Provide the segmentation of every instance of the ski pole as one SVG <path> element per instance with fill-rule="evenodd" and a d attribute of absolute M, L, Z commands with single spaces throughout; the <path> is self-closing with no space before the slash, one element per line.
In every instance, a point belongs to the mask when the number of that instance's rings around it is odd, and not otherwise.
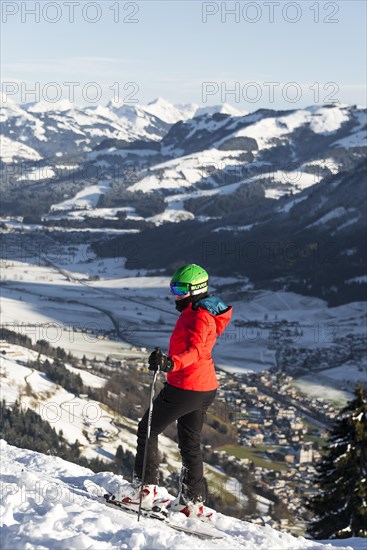
<path fill-rule="evenodd" d="M 153 402 L 155 390 L 155 385 L 156 381 L 159 371 L 159 366 L 155 372 L 154 370 L 154 375 L 152 384 L 151 388 L 149 410 L 148 414 L 147 431 L 145 445 L 144 454 L 142 474 L 141 485 L 139 498 L 138 519 L 139 523 L 141 513 L 141 509 L 143 493 L 143 488 L 145 480 L 145 475 L 147 459 L 148 447 L 150 435 L 152 418 L 153 408 Z M 155 351 L 160 352 L 160 348 L 156 346 Z"/>

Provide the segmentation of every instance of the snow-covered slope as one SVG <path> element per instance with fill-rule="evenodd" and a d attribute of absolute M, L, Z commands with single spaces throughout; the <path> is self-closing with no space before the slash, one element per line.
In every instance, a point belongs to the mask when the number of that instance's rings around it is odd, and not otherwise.
<path fill-rule="evenodd" d="M 125 416 L 118 414 L 101 403 L 83 396 L 78 396 L 50 380 L 45 374 L 26 365 L 28 361 L 37 359 L 37 353 L 22 347 L 11 344 L 0 344 L 1 354 L 5 349 L 6 355 L 0 355 L 1 397 L 8 405 L 13 405 L 17 399 L 24 410 L 29 408 L 37 413 L 53 427 L 58 432 L 62 430 L 66 441 L 71 444 L 78 440 L 80 444 L 81 455 L 88 459 L 99 458 L 108 462 L 113 460 L 118 446 L 122 444 L 125 448 L 135 453 L 136 443 L 136 422 Z M 80 375 L 85 385 L 92 387 L 103 387 L 107 379 L 94 375 L 87 370 L 77 369 L 66 363 L 68 370 Z M 168 464 L 175 469 L 178 465 L 171 440 L 161 435 L 161 444 L 167 457 Z M 101 441 L 96 438 L 96 430 L 101 430 L 106 436 L 105 440 Z"/>
<path fill-rule="evenodd" d="M 2 94 L 0 112 L 1 132 L 3 136 L 15 142 L 19 147 L 26 146 L 34 149 L 38 154 L 37 160 L 41 158 L 70 157 L 83 157 L 86 152 L 90 151 L 106 139 L 117 139 L 129 142 L 137 139 L 160 140 L 167 132 L 170 126 L 167 122 L 137 106 L 124 105 L 120 107 L 110 104 L 106 107 L 98 106 L 80 107 L 66 100 L 55 103 L 42 101 L 32 104 L 22 106 L 18 105 L 10 98 Z M 25 154 L 24 159 L 31 158 Z M 22 157 L 20 150 L 17 156 Z M 11 161 L 2 159 L 6 162 Z"/>
<path fill-rule="evenodd" d="M 144 111 L 153 115 L 170 124 L 174 124 L 180 120 L 186 120 L 194 116 L 198 108 L 198 104 L 177 105 L 173 105 L 169 102 L 163 98 L 159 98 L 143 106 Z"/>
<path fill-rule="evenodd" d="M 16 142 L 9 138 L 1 134 L 0 138 L 0 142 L 1 158 L 4 163 L 16 163 L 27 160 L 37 161 L 41 159 L 41 157 L 37 151 L 31 147 L 28 146 L 23 143 Z"/>
<path fill-rule="evenodd" d="M 89 186 L 85 188 L 74 196 L 72 199 L 66 200 L 58 204 L 53 205 L 51 210 L 54 211 L 63 210 L 61 211 L 72 210 L 77 210 L 81 209 L 85 210 L 89 210 L 96 207 L 98 203 L 100 196 L 106 192 L 110 185 L 108 181 L 100 181 L 97 185 Z"/>
<path fill-rule="evenodd" d="M 165 211 L 151 220 L 157 223 L 179 220 L 195 217 L 183 208 L 183 201 L 194 196 L 188 196 L 187 191 L 199 191 L 195 198 L 204 197 L 208 192 L 212 195 L 234 193 L 237 189 L 231 189 L 232 184 L 247 184 L 260 181 L 261 187 L 257 186 L 257 195 L 261 198 L 277 199 L 290 193 L 294 194 L 318 183 L 323 177 L 351 168 L 352 163 L 363 157 L 362 147 L 366 145 L 365 135 L 366 117 L 365 110 L 343 105 L 319 107 L 315 106 L 304 109 L 282 112 L 262 110 L 246 115 L 223 105 L 221 110 L 211 107 L 198 109 L 193 117 L 175 124 L 153 150 L 144 142 L 138 147 L 106 142 L 90 154 L 89 158 L 94 162 L 112 166 L 117 163 L 131 163 L 142 168 L 136 172 L 132 185 L 127 188 L 131 191 L 162 192 L 168 205 Z M 175 209 L 173 195 L 180 195 L 180 203 Z"/>
<path fill-rule="evenodd" d="M 106 507 L 99 499 L 105 489 L 114 492 L 126 482 L 122 477 L 106 472 L 95 475 L 89 470 L 58 458 L 14 447 L 1 440 L 0 445 L 2 459 L 1 478 L 1 513 L 2 517 L 1 538 L 3 550 L 37 549 L 80 550 L 89 549 L 108 550 L 125 548 L 139 550 L 166 549 L 170 550 L 188 548 L 194 545 L 198 549 L 248 549 L 269 550 L 286 549 L 331 550 L 333 546 L 325 545 L 279 532 L 269 527 L 261 527 L 220 514 L 213 519 L 213 526 L 223 534 L 225 538 L 215 541 L 210 541 L 175 531 L 157 520 L 144 518 L 138 523 L 136 517 L 121 511 Z M 196 520 L 191 520 L 182 516 L 174 520 L 181 525 L 194 527 L 203 526 Z M 86 492 L 88 481 L 101 487 L 99 495 Z M 352 550 L 347 540 L 341 548 Z M 167 492 L 162 488 L 161 493 L 166 496 Z"/>
<path fill-rule="evenodd" d="M 157 99 L 142 106 L 143 110 L 154 115 L 164 121 L 170 124 L 174 124 L 181 120 L 184 121 L 189 120 L 190 118 L 208 114 L 212 115 L 216 113 L 221 113 L 228 114 L 232 116 L 242 116 L 247 113 L 239 110 L 227 103 L 225 103 L 218 105 L 213 105 L 204 107 L 200 107 L 196 104 L 186 104 L 182 105 L 178 104 L 173 105 L 173 104 L 162 98 L 157 98 Z"/>
<path fill-rule="evenodd" d="M 228 114 L 232 116 L 243 116 L 247 114 L 247 112 L 239 110 L 227 103 L 224 103 L 220 105 L 209 106 L 198 108 L 195 113 L 195 117 L 200 116 L 204 114 L 208 114 L 212 115 L 218 113 Z"/>

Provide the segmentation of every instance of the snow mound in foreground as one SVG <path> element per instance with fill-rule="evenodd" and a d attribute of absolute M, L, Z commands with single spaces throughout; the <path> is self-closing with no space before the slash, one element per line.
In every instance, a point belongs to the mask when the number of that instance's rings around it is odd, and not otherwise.
<path fill-rule="evenodd" d="M 220 514 L 215 517 L 214 526 L 225 534 L 225 539 L 209 541 L 175 531 L 157 520 L 144 518 L 138 523 L 135 516 L 106 506 L 84 488 L 89 481 L 108 489 L 115 489 L 127 482 L 122 477 L 107 472 L 95 474 L 89 470 L 56 457 L 14 447 L 0 440 L 1 460 L 1 546 L 3 550 L 35 549 L 39 550 L 124 549 L 142 550 L 191 548 L 194 543 L 196 549 L 251 549 L 262 550 L 330 549 L 334 547 L 279 532 L 269 527 L 261 527 Z M 190 520 L 182 516 L 182 525 L 202 524 L 197 520 Z M 345 549 L 352 550 L 350 546 L 338 546 Z"/>

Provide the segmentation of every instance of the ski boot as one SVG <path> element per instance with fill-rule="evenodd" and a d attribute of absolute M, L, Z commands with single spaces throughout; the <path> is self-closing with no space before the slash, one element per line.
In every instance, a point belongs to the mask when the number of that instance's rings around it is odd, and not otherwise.
<path fill-rule="evenodd" d="M 180 495 L 175 499 L 166 507 L 169 512 L 176 512 L 183 513 L 187 517 L 200 519 L 202 521 L 208 521 L 212 518 L 213 514 L 212 512 L 205 512 L 204 507 L 202 500 L 196 499 L 191 500 L 183 498 Z"/>
<path fill-rule="evenodd" d="M 141 481 L 135 478 L 132 483 L 128 483 L 121 487 L 115 495 L 111 495 L 109 499 L 111 501 L 135 508 L 139 506 L 140 500 L 140 495 L 142 491 L 141 507 L 146 510 L 151 510 L 154 505 L 154 501 L 157 497 L 158 491 L 157 485 L 145 485 L 141 486 Z"/>

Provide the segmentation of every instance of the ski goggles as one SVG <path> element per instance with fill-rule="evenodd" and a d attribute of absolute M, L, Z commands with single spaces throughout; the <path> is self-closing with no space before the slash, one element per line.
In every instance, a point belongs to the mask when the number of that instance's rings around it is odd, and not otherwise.
<path fill-rule="evenodd" d="M 190 284 L 187 283 L 173 282 L 170 285 L 170 292 L 176 296 L 183 296 L 187 295 L 190 291 Z"/>

